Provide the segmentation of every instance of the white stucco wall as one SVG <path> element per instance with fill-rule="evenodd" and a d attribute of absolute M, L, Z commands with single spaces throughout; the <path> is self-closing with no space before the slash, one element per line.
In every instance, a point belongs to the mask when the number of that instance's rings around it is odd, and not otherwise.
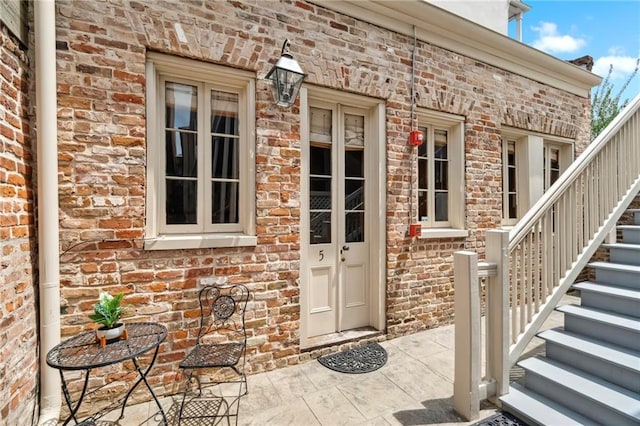
<path fill-rule="evenodd" d="M 424 0 L 458 15 L 482 25 L 500 33 L 507 35 L 508 29 L 509 0 Z"/>

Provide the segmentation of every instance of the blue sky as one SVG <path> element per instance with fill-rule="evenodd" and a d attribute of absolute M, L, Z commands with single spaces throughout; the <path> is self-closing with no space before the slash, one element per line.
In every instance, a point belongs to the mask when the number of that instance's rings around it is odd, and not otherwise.
<path fill-rule="evenodd" d="M 531 10 L 523 16 L 523 42 L 564 60 L 573 59 L 586 55 L 592 56 L 594 60 L 593 72 L 603 77 L 607 75 L 611 63 L 615 69 L 611 79 L 615 95 L 635 68 L 637 59 L 640 55 L 640 0 L 524 0 L 525 4 L 531 6 Z M 622 97 L 632 99 L 640 92 L 640 72 L 632 81 Z M 513 22 L 509 29 L 512 36 L 515 31 Z"/>

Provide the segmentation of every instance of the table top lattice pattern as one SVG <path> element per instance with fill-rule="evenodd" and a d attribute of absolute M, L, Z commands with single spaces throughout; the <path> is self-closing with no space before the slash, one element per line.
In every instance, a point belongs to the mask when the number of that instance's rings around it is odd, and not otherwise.
<path fill-rule="evenodd" d="M 94 331 L 85 332 L 67 339 L 53 348 L 47 355 L 47 364 L 54 368 L 64 370 L 84 370 L 109 365 L 133 358 L 159 345 L 167 337 L 167 330 L 165 326 L 155 323 L 129 323 L 125 325 L 128 335 L 127 339 L 116 340 L 108 343 L 102 348 L 98 342 Z"/>

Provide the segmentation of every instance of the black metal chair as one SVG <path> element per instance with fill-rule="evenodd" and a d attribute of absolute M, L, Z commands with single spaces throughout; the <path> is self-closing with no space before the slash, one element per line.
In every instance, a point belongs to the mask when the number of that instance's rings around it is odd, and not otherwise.
<path fill-rule="evenodd" d="M 250 292 L 243 284 L 235 285 L 207 285 L 199 291 L 200 314 L 199 330 L 196 343 L 179 365 L 185 372 L 186 381 L 184 393 L 178 415 L 178 425 L 191 425 L 216 424 L 225 418 L 230 425 L 230 418 L 234 418 L 237 425 L 240 400 L 248 392 L 246 377 L 244 369 L 245 365 L 247 335 L 245 327 L 245 314 Z"/>

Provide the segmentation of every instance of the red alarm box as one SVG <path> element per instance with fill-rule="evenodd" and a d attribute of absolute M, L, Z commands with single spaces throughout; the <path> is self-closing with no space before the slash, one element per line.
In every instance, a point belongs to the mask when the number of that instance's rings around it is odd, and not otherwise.
<path fill-rule="evenodd" d="M 418 146 L 422 144 L 424 140 L 424 135 L 422 131 L 418 130 L 414 130 L 410 132 L 410 145 L 414 146 Z"/>
<path fill-rule="evenodd" d="M 414 237 L 420 236 L 421 234 L 421 224 L 410 224 L 409 231 L 409 236 Z"/>

